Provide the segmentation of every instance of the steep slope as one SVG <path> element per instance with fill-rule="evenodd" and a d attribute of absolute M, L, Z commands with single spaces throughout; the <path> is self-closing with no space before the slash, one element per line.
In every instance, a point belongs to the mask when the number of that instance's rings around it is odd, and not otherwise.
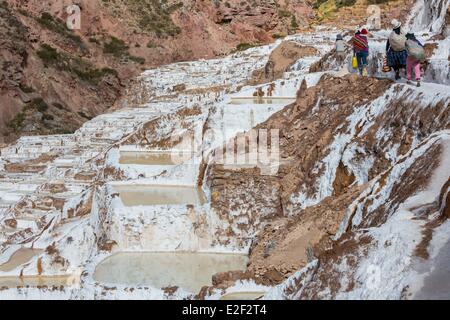
<path fill-rule="evenodd" d="M 1 98 L 1 107 L 4 112 L 0 120 L 0 143 L 12 141 L 20 135 L 59 133 L 73 132 L 84 122 L 103 112 L 117 103 L 132 79 L 143 69 L 177 61 L 212 57 L 247 48 L 255 44 L 274 41 L 273 35 L 284 35 L 296 31 L 300 23 L 307 24 L 313 13 L 308 4 L 303 1 L 291 1 L 287 3 L 272 1 L 254 1 L 250 3 L 240 1 L 216 2 L 194 1 L 176 1 L 162 2 L 150 0 L 140 1 L 79 1 L 81 22 L 79 30 L 69 30 L 66 26 L 66 20 L 73 16 L 74 11 L 68 13 L 67 9 L 70 4 L 63 1 L 39 1 L 6 0 L 1 2 L 0 14 L 2 42 L 0 49 L 2 69 Z"/>
<path fill-rule="evenodd" d="M 363 82 L 357 77 L 349 75 L 342 78 L 324 76 L 315 87 L 308 89 L 302 85 L 295 104 L 284 109 L 256 128 L 268 130 L 280 130 L 280 157 L 284 160 L 276 176 L 263 175 L 259 169 L 236 169 L 213 165 L 208 172 L 212 196 L 212 207 L 219 214 L 230 218 L 235 236 L 257 235 L 252 242 L 249 270 L 260 283 L 271 285 L 283 282 L 269 293 L 266 298 L 287 299 L 315 299 L 358 298 L 396 299 L 434 296 L 432 286 L 425 291 L 420 283 L 432 277 L 433 264 L 438 264 L 438 255 L 445 251 L 449 223 L 447 219 L 448 167 L 448 151 L 450 116 L 448 88 L 444 85 L 430 84 L 419 90 L 385 80 L 368 79 Z M 435 72 L 429 72 L 426 79 L 446 85 L 448 72 L 448 52 L 445 19 L 449 4 L 445 1 L 427 2 L 425 13 L 433 12 L 422 22 L 412 22 L 423 32 L 433 32 L 438 40 L 429 39 L 440 49 L 430 55 Z M 372 74 L 382 74 L 379 70 L 382 58 L 375 38 L 372 44 L 373 65 Z M 334 67 L 329 54 L 310 69 L 326 71 Z M 435 277 L 449 277 L 444 266 L 440 268 Z M 441 286 L 439 296 L 448 296 L 449 286 Z M 242 226 L 242 215 L 252 222 Z M 431 25 L 429 21 L 440 21 L 441 25 Z M 323 60 L 329 64 L 323 68 Z"/>
<path fill-rule="evenodd" d="M 83 123 L 113 106 L 122 107 L 126 102 L 120 99 L 135 84 L 134 79 L 142 70 L 172 62 L 214 57 L 245 49 L 254 45 L 267 43 L 300 30 L 307 30 L 319 20 L 321 9 L 309 1 L 299 0 L 292 1 L 264 0 L 242 1 L 182 1 L 172 0 L 163 2 L 150 0 L 77 1 L 80 9 L 80 30 L 70 30 L 65 26 L 68 19 L 74 17 L 74 11 L 68 12 L 69 2 L 50 0 L 3 0 L 1 12 L 3 38 L 0 51 L 2 61 L 1 106 L 4 111 L 0 120 L 0 143 L 11 142 L 23 134 L 71 133 Z M 365 23 L 368 3 L 358 1 L 333 10 L 332 18 L 319 22 L 342 28 L 352 28 Z M 407 9 L 409 4 L 396 0 L 382 5 L 383 21 L 403 15 L 399 8 Z M 340 18 L 350 16 L 351 20 L 345 21 Z M 17 43 L 16 49 L 10 43 Z"/>

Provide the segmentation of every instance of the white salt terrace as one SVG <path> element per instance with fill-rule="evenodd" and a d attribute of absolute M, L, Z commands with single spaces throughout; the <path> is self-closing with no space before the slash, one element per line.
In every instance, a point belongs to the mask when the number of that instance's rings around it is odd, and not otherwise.
<path fill-rule="evenodd" d="M 124 138 L 149 121 L 174 112 L 181 108 L 199 105 L 205 110 L 214 105 L 221 117 L 210 122 L 217 127 L 221 125 L 233 135 L 250 129 L 287 105 L 295 101 L 295 92 L 303 78 L 309 86 L 314 85 L 323 73 L 305 74 L 310 64 L 319 59 L 321 55 L 330 50 L 336 33 L 323 31 L 320 35 L 310 34 L 298 36 L 291 36 L 286 39 L 313 46 L 319 50 L 319 55 L 302 59 L 280 80 L 275 81 L 274 97 L 255 98 L 251 95 L 259 87 L 243 87 L 239 93 L 236 89 L 244 84 L 253 71 L 264 66 L 271 51 L 280 44 L 280 40 L 271 45 L 252 49 L 222 59 L 204 60 L 167 65 L 144 72 L 141 77 L 151 98 L 136 105 L 94 118 L 72 135 L 20 138 L 16 144 L 1 150 L 0 168 L 3 160 L 16 161 L 32 159 L 55 151 L 59 157 L 49 163 L 46 172 L 19 174 L 6 173 L 0 181 L 0 185 L 14 181 L 64 182 L 69 190 L 57 195 L 74 207 L 79 203 L 72 200 L 92 186 L 91 180 L 77 184 L 73 179 L 73 175 L 82 171 L 102 172 L 91 159 L 105 157 L 111 148 L 118 148 L 119 157 L 115 161 L 116 168 L 126 171 L 128 167 L 139 172 L 143 167 L 160 168 L 171 167 L 166 177 L 152 183 L 147 180 L 117 181 L 107 184 L 109 194 L 95 193 L 94 204 L 101 206 L 103 197 L 117 193 L 125 208 L 115 208 L 109 202 L 105 210 L 109 220 L 101 221 L 95 208 L 89 218 L 71 222 L 70 228 L 49 230 L 45 237 L 37 240 L 42 249 L 55 242 L 70 266 L 76 268 L 85 266 L 87 261 L 99 262 L 95 242 L 90 242 L 98 234 L 90 233 L 90 229 L 100 229 L 111 223 L 120 236 L 128 237 L 120 232 L 127 228 L 140 230 L 149 227 L 162 238 L 155 240 L 149 234 L 140 234 L 150 240 L 149 247 L 162 247 L 165 252 L 121 252 L 113 254 L 87 270 L 88 280 L 95 280 L 95 286 L 116 285 L 131 287 L 150 286 L 152 290 L 172 286 L 177 286 L 196 294 L 204 285 L 211 285 L 211 276 L 218 272 L 246 270 L 248 255 L 228 252 L 241 252 L 236 247 L 196 249 L 199 239 L 193 234 L 182 234 L 192 226 L 186 211 L 186 204 L 203 208 L 206 198 L 202 189 L 196 187 L 197 181 L 188 181 L 183 162 L 174 161 L 171 152 L 140 151 L 137 146 L 119 147 Z M 41 277 L 28 272 L 26 277 L 1 276 L 3 272 L 25 269 L 27 263 L 43 252 L 23 252 L 11 255 L 12 260 L 0 265 L 0 287 L 67 285 L 68 277 L 59 270 L 48 268 Z M 21 228 L 31 225 L 43 215 L 34 208 L 33 217 L 16 217 L 11 210 L 0 216 L 0 222 L 15 216 Z M 222 299 L 257 299 L 266 292 L 257 290 L 227 293 Z M 131 224 L 126 216 L 154 220 L 163 225 Z M 205 89 L 205 93 L 175 93 L 173 87 L 184 83 L 187 91 L 193 89 Z M 194 252 L 173 252 L 181 242 L 188 242 L 187 247 Z M 77 250 L 67 245 L 67 239 L 59 241 L 62 236 L 73 237 Z M 48 191 L 39 188 L 32 194 L 38 198 L 49 195 Z M 0 233 L 12 234 L 15 230 L 3 226 Z M 212 139 L 211 147 L 221 146 L 222 141 Z M 178 185 L 173 185 L 176 178 L 185 179 Z M 49 214 L 63 215 L 56 210 L 51 210 Z M 123 248 L 119 250 L 140 250 L 135 248 Z M 214 93 L 206 92 L 214 86 Z M 65 228 L 64 221 L 57 228 Z M 7 205 L 15 204 L 16 198 Z"/>
<path fill-rule="evenodd" d="M 248 259 L 246 255 L 239 254 L 213 253 L 164 252 L 122 252 L 108 257 L 97 266 L 94 275 L 94 280 L 108 284 L 135 286 L 151 286 L 157 288 L 161 288 L 178 286 L 191 292 L 199 292 L 202 287 L 212 285 L 212 276 L 219 272 L 245 270 Z"/>
<path fill-rule="evenodd" d="M 52 153 L 59 157 L 46 164 L 48 169 L 43 172 L 32 172 L 25 174 L 6 173 L 0 183 L 36 181 L 36 186 L 30 189 L 37 198 L 52 195 L 49 191 L 37 186 L 49 182 L 63 182 L 68 190 L 58 193 L 59 198 L 68 201 L 90 186 L 90 180 L 85 183 L 72 180 L 76 172 L 97 170 L 89 160 L 103 156 L 112 146 L 147 122 L 182 108 L 200 104 L 206 109 L 216 104 L 224 110 L 223 119 L 224 126 L 234 132 L 242 132 L 265 120 L 272 114 L 294 101 L 293 90 L 299 79 L 287 80 L 284 86 L 278 84 L 273 97 L 254 101 L 254 97 L 229 97 L 224 93 L 233 91 L 245 82 L 253 70 L 263 67 L 267 61 L 268 55 L 282 40 L 271 45 L 252 49 L 223 59 L 205 60 L 169 65 L 146 71 L 141 77 L 153 99 L 143 104 L 99 116 L 87 122 L 72 135 L 63 135 L 24 137 L 18 140 L 16 144 L 1 150 L 1 159 L 16 163 Z M 91 276 L 101 283 L 114 283 L 128 285 L 147 285 L 158 288 L 176 285 L 195 293 L 204 285 L 211 285 L 211 276 L 217 272 L 246 269 L 247 256 L 242 254 L 163 252 L 158 253 L 124 252 L 113 255 L 99 264 Z M 145 209 L 156 206 L 167 206 L 167 210 L 174 210 L 182 205 L 201 206 L 207 201 L 202 189 L 196 187 L 196 181 L 188 181 L 184 178 L 183 185 L 155 184 L 132 182 L 111 184 L 125 207 L 141 206 Z M 141 166 L 165 169 L 169 166 L 178 171 L 192 170 L 191 166 L 186 166 L 186 160 L 195 154 L 182 154 L 182 160 L 173 159 L 173 151 L 161 152 L 136 150 L 135 146 L 119 150 L 117 165 L 129 166 L 139 171 Z M 0 272 L 0 286 L 13 287 L 20 286 L 67 285 L 67 275 L 54 276 L 54 270 L 39 276 L 29 272 L 23 277 L 1 276 L 5 270 L 26 268 L 27 261 L 24 257 L 35 258 L 40 252 L 29 251 L 29 256 L 17 253 Z M 3 226 L 0 235 L 8 236 L 26 226 L 36 230 L 36 221 L 43 216 L 37 213 L 32 215 L 15 216 L 18 226 L 14 229 Z M 173 87 L 179 84 L 185 84 L 187 89 L 205 89 L 204 93 L 178 93 L 174 96 Z M 329 43 L 307 36 L 303 41 L 320 46 L 319 50 L 324 52 L 332 47 Z M 261 292 L 240 293 L 242 299 L 259 297 Z M 51 238 L 40 240 L 43 248 L 52 243 Z M 228 97 L 237 105 L 226 109 Z M 10 212 L 2 216 L 0 220 L 13 217 Z M 212 87 L 219 88 L 213 92 L 207 92 Z M 19 197 L 6 204 L 11 206 Z M 46 213 L 56 214 L 55 209 Z M 314 59 L 302 64 L 310 64 Z M 248 86 L 248 90 L 256 90 Z M 85 249 L 79 247 L 80 252 Z"/>

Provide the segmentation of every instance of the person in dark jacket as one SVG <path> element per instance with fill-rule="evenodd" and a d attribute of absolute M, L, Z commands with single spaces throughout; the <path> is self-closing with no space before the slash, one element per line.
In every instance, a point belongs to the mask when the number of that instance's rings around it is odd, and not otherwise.
<path fill-rule="evenodd" d="M 361 75 L 367 76 L 367 70 L 369 50 L 368 37 L 367 39 L 368 32 L 365 28 L 360 31 L 356 32 L 352 39 L 353 47 L 358 63 L 358 68 Z"/>
<path fill-rule="evenodd" d="M 398 80 L 400 79 L 400 70 L 406 68 L 406 61 L 408 55 L 406 49 L 406 39 L 405 35 L 402 30 L 402 25 L 400 21 L 395 19 L 391 22 L 393 29 L 388 39 L 386 46 L 387 58 L 388 66 L 394 69 L 395 73 L 395 79 Z"/>

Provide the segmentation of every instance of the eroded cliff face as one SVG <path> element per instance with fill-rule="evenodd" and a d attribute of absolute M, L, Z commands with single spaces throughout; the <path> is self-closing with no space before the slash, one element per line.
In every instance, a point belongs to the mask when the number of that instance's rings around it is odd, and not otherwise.
<path fill-rule="evenodd" d="M 433 235 L 437 233 L 446 220 L 442 197 L 437 196 L 433 202 L 420 200 L 420 195 L 432 189 L 433 196 L 448 193 L 448 185 L 442 182 L 448 178 L 436 176 L 445 156 L 441 155 L 445 148 L 448 153 L 448 130 L 444 135 L 438 134 L 426 139 L 420 147 L 414 149 L 387 173 L 370 184 L 370 191 L 361 193 L 350 205 L 338 236 L 332 240 L 325 237 L 313 248 L 314 257 L 302 272 L 298 272 L 278 288 L 280 297 L 293 299 L 350 298 L 354 297 L 399 299 L 412 297 L 415 292 L 414 286 L 421 277 L 420 272 L 414 267 L 421 261 L 425 261 L 435 254 L 430 247 Z M 430 188 L 434 183 L 439 178 L 438 187 Z M 406 162 L 410 166 L 403 168 Z M 386 260 L 386 254 L 392 257 Z M 387 201 L 383 205 L 381 199 Z"/>
<path fill-rule="evenodd" d="M 262 283 L 278 283 L 317 257 L 321 268 L 316 277 L 323 277 L 322 289 L 332 291 L 319 293 L 320 283 L 315 279 L 311 280 L 310 291 L 302 291 L 303 298 L 335 297 L 341 291 L 350 291 L 357 285 L 349 282 L 347 288 L 336 284 L 340 279 L 338 266 L 334 277 L 328 269 L 337 264 L 336 259 L 343 259 L 356 249 L 366 253 L 375 241 L 360 231 L 384 226 L 406 200 L 428 186 L 433 173 L 443 164 L 442 145 L 447 141 L 450 122 L 448 93 L 420 91 L 392 83 L 388 80 L 369 78 L 362 82 L 357 76 L 349 75 L 342 78 L 323 76 L 317 85 L 302 92 L 296 103 L 279 112 L 256 128 L 265 129 L 280 129 L 280 154 L 283 161 L 276 176 L 264 176 L 256 169 L 227 170 L 220 166 L 211 166 L 208 178 L 212 196 L 212 207 L 223 216 L 236 221 L 230 225 L 256 235 L 251 251 L 250 269 Z M 414 209 L 415 219 L 425 221 L 424 234 L 436 226 L 434 213 L 443 211 L 440 199 L 425 209 L 420 205 Z M 240 214 L 250 219 L 251 223 L 239 226 Z M 358 263 L 356 257 L 351 266 Z M 289 297 L 298 297 L 293 292 Z"/>

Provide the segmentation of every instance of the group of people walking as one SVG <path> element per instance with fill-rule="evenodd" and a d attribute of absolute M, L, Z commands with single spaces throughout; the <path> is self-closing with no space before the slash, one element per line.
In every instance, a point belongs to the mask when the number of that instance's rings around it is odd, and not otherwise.
<path fill-rule="evenodd" d="M 400 72 L 401 69 L 406 69 L 407 84 L 411 84 L 413 71 L 418 86 L 420 86 L 421 76 L 421 64 L 425 59 L 425 51 L 423 46 L 413 33 L 405 33 L 399 20 L 394 19 L 391 23 L 393 28 L 386 43 L 386 63 L 382 71 L 388 72 L 393 69 L 395 73 L 395 80 L 401 79 Z M 369 43 L 368 39 L 369 33 L 367 29 L 363 28 L 356 31 L 350 42 L 346 43 L 342 35 L 338 35 L 336 41 L 336 53 L 338 61 L 342 62 L 347 55 L 346 50 L 346 46 L 350 46 L 353 50 L 353 68 L 358 69 L 361 76 L 365 76 L 369 75 L 367 70 L 369 51 Z"/>

